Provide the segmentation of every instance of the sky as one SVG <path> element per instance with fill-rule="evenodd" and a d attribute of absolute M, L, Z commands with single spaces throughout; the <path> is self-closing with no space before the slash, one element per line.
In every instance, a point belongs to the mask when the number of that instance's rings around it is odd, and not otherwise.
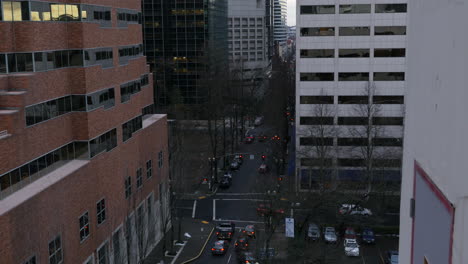
<path fill-rule="evenodd" d="M 288 26 L 292 26 L 296 24 L 296 0 L 287 0 L 287 24 Z"/>

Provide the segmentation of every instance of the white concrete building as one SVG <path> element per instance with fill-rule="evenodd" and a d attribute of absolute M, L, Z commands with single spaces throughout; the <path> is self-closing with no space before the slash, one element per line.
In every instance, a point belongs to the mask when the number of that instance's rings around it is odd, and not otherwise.
<path fill-rule="evenodd" d="M 244 78 L 248 79 L 256 73 L 253 72 L 262 72 L 268 65 L 268 43 L 265 17 L 266 13 L 265 6 L 265 0 L 229 0 L 228 7 L 228 42 L 230 66 L 231 69 L 243 70 L 245 74 Z"/>
<path fill-rule="evenodd" d="M 407 0 L 297 0 L 296 61 L 296 179 L 298 190 L 307 190 L 317 188 L 317 167 L 320 162 L 333 169 L 323 181 L 327 184 L 345 183 L 349 186 L 367 186 L 363 182 L 390 182 L 395 191 L 399 190 L 403 125 L 406 60 L 406 50 Z M 381 167 L 380 172 L 373 175 L 364 173 L 363 167 L 372 159 L 373 167 Z M 375 151 L 371 159 L 365 157 L 361 150 L 368 145 L 368 141 Z M 321 143 L 317 139 L 317 127 L 323 128 L 324 135 Z M 317 150 L 318 145 L 326 147 L 328 152 L 321 156 Z M 371 138 L 366 137 L 365 127 L 371 127 L 373 132 Z M 367 106 L 371 106 L 373 110 L 368 111 Z"/>
<path fill-rule="evenodd" d="M 468 98 L 468 54 L 466 50 L 468 43 L 468 36 L 465 32 L 468 24 L 468 5 L 466 1 L 411 0 L 408 7 L 410 11 L 408 43 L 408 68 L 407 89 L 405 94 L 406 106 L 401 205 L 400 222 L 399 263 L 412 264 L 420 263 L 437 264 L 468 264 L 468 160 L 466 152 L 468 148 L 468 124 L 467 120 L 468 108 L 467 104 Z"/>
<path fill-rule="evenodd" d="M 273 36 L 274 42 L 278 42 L 280 44 L 278 45 L 282 45 L 286 42 L 287 38 L 287 4 L 286 0 L 272 0 L 273 2 Z"/>

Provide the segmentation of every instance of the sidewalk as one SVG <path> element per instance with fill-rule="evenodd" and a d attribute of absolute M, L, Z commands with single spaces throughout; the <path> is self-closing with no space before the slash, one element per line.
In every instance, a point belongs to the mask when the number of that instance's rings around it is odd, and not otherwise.
<path fill-rule="evenodd" d="M 164 241 L 161 241 L 149 255 L 145 261 L 146 264 L 158 264 L 162 263 L 167 264 L 172 263 L 177 264 L 182 263 L 197 256 L 200 252 L 204 246 L 206 241 L 209 237 L 211 231 L 214 226 L 212 223 L 206 224 L 202 223 L 200 220 L 192 219 L 182 219 L 182 240 L 187 241 L 184 247 L 180 248 L 183 249 L 177 254 L 176 258 L 172 257 L 162 257 L 162 249 Z M 175 239 L 177 239 L 177 227 L 178 223 L 176 221 L 174 224 Z M 183 234 L 188 233 L 192 238 L 186 238 Z M 169 251 L 169 246 L 167 248 Z"/>

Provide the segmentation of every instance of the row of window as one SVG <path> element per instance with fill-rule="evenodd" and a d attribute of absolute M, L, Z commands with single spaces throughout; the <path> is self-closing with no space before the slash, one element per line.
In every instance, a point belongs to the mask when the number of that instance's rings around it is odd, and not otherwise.
<path fill-rule="evenodd" d="M 115 128 L 89 141 L 90 155 L 91 159 L 92 158 L 99 154 L 103 152 L 107 152 L 111 150 L 117 146 L 117 131 Z"/>
<path fill-rule="evenodd" d="M 69 4 L 45 2 L 33 1 L 2 1 L 0 7 L 0 21 L 56 21 L 65 22 L 72 21 L 76 22 L 78 21 L 99 23 L 102 26 L 112 27 L 111 20 L 111 7 L 100 6 L 84 4 Z M 137 11 L 122 9 L 117 9 L 117 15 L 119 26 L 129 23 L 141 23 L 141 13 Z"/>
<path fill-rule="evenodd" d="M 132 137 L 132 134 L 141 129 L 142 129 L 142 116 L 138 116 L 130 120 L 122 125 L 123 135 L 123 140 L 124 142 Z"/>
<path fill-rule="evenodd" d="M 337 146 L 375 146 L 398 147 L 402 147 L 402 138 L 372 138 L 370 143 L 367 138 L 337 138 Z M 334 146 L 334 138 L 332 137 L 318 138 L 320 137 L 300 137 L 300 146 Z"/>
<path fill-rule="evenodd" d="M 120 85 L 121 99 L 122 103 L 127 101 L 130 100 L 131 96 L 132 95 L 137 93 L 141 91 L 141 87 L 149 84 L 148 74 L 144 74 L 146 75 L 142 75 L 140 79 L 136 80 Z"/>
<path fill-rule="evenodd" d="M 5 74 L 21 72 L 36 72 L 71 67 L 79 67 L 96 65 L 100 65 L 104 68 L 111 67 L 113 66 L 113 48 L 96 48 L 98 49 L 76 50 L 63 50 L 43 52 L 7 53 L 0 54 L 0 74 Z M 142 45 L 139 45 L 134 48 L 125 48 L 119 49 L 119 54 L 124 54 L 121 56 L 138 56 L 142 55 Z M 120 64 L 126 63 L 129 59 L 124 59 L 120 56 Z"/>
<path fill-rule="evenodd" d="M 330 116 L 317 117 L 313 117 L 301 116 L 300 119 L 300 125 L 335 125 L 335 118 Z M 372 125 L 387 126 L 403 126 L 403 117 L 372 117 Z M 369 119 L 366 117 L 337 117 L 337 125 L 369 125 Z"/>
<path fill-rule="evenodd" d="M 332 72 L 323 72 L 321 73 L 300 73 L 300 81 L 335 81 L 335 74 Z M 405 81 L 405 72 L 373 72 L 373 81 Z M 338 75 L 338 81 L 370 81 L 369 76 L 369 72 L 339 72 Z"/>
<path fill-rule="evenodd" d="M 125 198 L 128 199 L 131 197 L 133 191 L 132 190 L 132 178 L 133 177 L 129 176 L 125 178 L 124 183 L 124 190 Z M 138 189 L 142 187 L 143 183 L 142 168 L 138 168 L 136 171 L 136 188 Z M 148 160 L 146 163 L 146 178 L 149 179 L 152 177 L 152 160 Z M 160 151 L 160 154 L 162 154 L 162 151 Z"/>
<path fill-rule="evenodd" d="M 119 61 L 120 65 L 127 64 L 129 59 L 131 59 L 134 57 L 143 55 L 143 45 L 141 44 L 137 44 L 139 45 L 134 45 L 130 46 L 122 47 L 119 48 Z"/>
<path fill-rule="evenodd" d="M 301 158 L 300 160 L 301 166 L 308 167 L 333 167 L 333 159 L 329 158 L 322 159 L 316 158 Z M 400 159 L 373 159 L 371 164 L 375 167 L 386 167 L 388 168 L 393 167 L 400 168 L 402 163 Z M 357 159 L 337 158 L 337 165 L 343 167 L 361 167 L 365 166 L 365 159 Z"/>
<path fill-rule="evenodd" d="M 18 168 L 12 170 L 0 176 L 0 191 L 4 191 L 16 184 L 22 181 L 31 181 L 31 178 L 37 178 L 48 173 L 70 160 L 82 158 L 88 158 L 88 142 L 84 141 L 76 141 L 68 144 L 46 154 Z"/>
<path fill-rule="evenodd" d="M 300 30 L 300 37 L 318 37 L 335 36 L 335 27 L 301 27 Z M 368 26 L 362 26 L 360 27 L 338 27 L 338 36 L 371 36 L 371 28 Z M 406 35 L 406 26 L 374 26 L 374 36 L 391 35 Z"/>
<path fill-rule="evenodd" d="M 89 214 L 86 210 L 86 212 L 82 214 L 79 218 L 79 232 L 80 242 L 82 242 L 88 238 L 90 234 L 90 225 Z M 96 203 L 97 220 L 97 224 L 99 225 L 103 223 L 106 219 L 106 210 L 105 199 L 102 199 Z"/>
<path fill-rule="evenodd" d="M 335 58 L 335 49 L 300 49 L 300 58 Z M 378 57 L 405 57 L 405 48 L 375 48 L 373 57 L 377 58 Z M 370 57 L 370 49 L 338 49 L 338 58 L 349 58 L 366 57 Z"/>
<path fill-rule="evenodd" d="M 92 93 L 88 95 L 71 95 L 58 98 L 42 103 L 25 107 L 26 117 L 26 125 L 29 126 L 46 121 L 71 112 L 75 112 L 90 111 L 102 107 L 106 109 L 115 105 L 115 97 L 114 88 L 109 88 Z"/>
<path fill-rule="evenodd" d="M 377 104 L 404 104 L 404 96 L 375 96 L 371 97 L 367 96 L 338 96 L 338 104 L 368 104 L 372 98 L 372 103 Z M 300 96 L 300 104 L 334 104 L 334 96 Z"/>
<path fill-rule="evenodd" d="M 300 14 L 335 14 L 336 10 L 335 5 L 305 5 L 300 7 Z M 339 14 L 356 14 L 371 13 L 371 4 L 353 4 L 349 5 L 339 5 Z M 407 13 L 407 4 L 375 4 L 375 13 Z"/>

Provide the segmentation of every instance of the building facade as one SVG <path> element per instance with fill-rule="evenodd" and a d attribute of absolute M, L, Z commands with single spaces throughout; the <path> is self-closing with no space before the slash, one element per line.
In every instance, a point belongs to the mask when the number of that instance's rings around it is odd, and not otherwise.
<path fill-rule="evenodd" d="M 387 182 L 395 191 L 399 191 L 404 100 L 406 61 L 406 40 L 407 6 L 406 1 L 390 0 L 384 3 L 380 1 L 348 1 L 344 2 L 327 0 L 318 1 L 310 0 L 299 0 L 297 6 L 296 63 L 296 170 L 298 190 L 308 190 L 325 186 L 351 188 L 361 188 L 370 192 L 379 183 L 383 189 L 388 190 Z"/>
<path fill-rule="evenodd" d="M 408 72 L 407 89 L 405 94 L 406 106 L 401 204 L 400 210 L 399 263 L 424 263 L 457 264 L 468 263 L 468 253 L 467 249 L 468 237 L 467 221 L 468 217 L 468 180 L 465 173 L 468 169 L 466 154 L 468 142 L 464 137 L 468 131 L 468 124 L 466 120 L 468 95 L 466 91 L 468 54 L 464 51 L 468 41 L 467 35 L 456 33 L 463 31 L 467 22 L 468 5 L 460 1 L 411 0 L 408 7 L 410 11 L 408 45 Z M 438 31 L 437 37 L 433 36 Z"/>
<path fill-rule="evenodd" d="M 174 117 L 175 105 L 183 105 L 186 110 L 180 118 L 197 118 L 200 107 L 206 100 L 206 90 L 202 79 L 217 71 L 226 71 L 228 67 L 227 16 L 227 0 L 185 0 L 181 1 L 171 0 L 162 0 L 150 1 L 143 1 L 144 49 L 154 75 L 155 103 L 157 112 L 168 113 Z"/>
<path fill-rule="evenodd" d="M 142 48 L 142 28 L 140 22 L 140 2 L 132 0 L 111 3 L 97 0 L 91 4 L 61 3 L 38 1 L 0 1 L 0 108 L 0 263 L 128 263 L 134 263 L 148 252 L 161 237 L 162 222 L 167 208 L 167 128 L 165 115 L 150 115 L 146 109 L 153 104 L 152 78 Z"/>
<path fill-rule="evenodd" d="M 246 80 L 253 76 L 252 72 L 263 72 L 268 65 L 268 40 L 267 35 L 265 1 L 263 0 L 252 1 L 248 0 L 230 0 L 228 7 L 228 37 L 229 61 L 231 71 L 236 70 L 246 72 Z"/>
<path fill-rule="evenodd" d="M 284 45 L 287 39 L 287 4 L 286 0 L 272 0 L 273 4 L 273 41 L 279 45 Z"/>

